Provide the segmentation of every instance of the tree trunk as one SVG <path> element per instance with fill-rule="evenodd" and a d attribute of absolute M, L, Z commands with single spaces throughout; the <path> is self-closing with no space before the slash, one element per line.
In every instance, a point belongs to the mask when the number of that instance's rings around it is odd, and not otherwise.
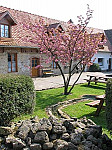
<path fill-rule="evenodd" d="M 64 95 L 68 95 L 69 94 L 68 91 L 68 86 L 66 85 L 64 85 Z"/>

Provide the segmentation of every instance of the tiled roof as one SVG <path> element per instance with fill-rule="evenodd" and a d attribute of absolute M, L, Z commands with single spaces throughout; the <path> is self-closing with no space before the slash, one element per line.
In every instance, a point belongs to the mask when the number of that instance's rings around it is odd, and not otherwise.
<path fill-rule="evenodd" d="M 29 35 L 29 34 L 32 35 L 31 31 L 30 30 L 28 31 L 29 30 L 24 30 L 22 22 L 23 24 L 25 20 L 27 23 L 27 24 L 31 21 L 33 23 L 35 23 L 35 21 L 38 21 L 41 16 L 40 16 L 33 14 L 25 12 L 12 9 L 6 7 L 0 6 L 0 17 L 2 16 L 4 12 L 8 11 L 11 15 L 13 18 L 13 19 L 17 21 L 17 25 L 13 26 L 12 25 L 12 30 L 11 32 L 13 41 L 6 42 L 0 41 L 0 45 L 16 46 L 34 47 L 38 47 L 37 44 L 34 44 L 30 42 L 26 42 L 23 40 L 24 38 L 25 37 Z M 62 21 L 57 20 L 44 17 L 42 18 L 44 19 L 46 23 L 51 24 L 57 25 L 57 23 L 62 25 L 64 29 L 65 28 L 66 28 L 67 23 L 66 23 Z"/>
<path fill-rule="evenodd" d="M 111 44 L 112 46 L 112 29 L 108 30 L 104 30 L 105 33 L 107 38 Z"/>
<path fill-rule="evenodd" d="M 2 16 L 4 12 L 10 12 L 8 13 L 12 16 L 13 20 L 17 21 L 17 25 L 13 26 L 12 27 L 12 39 L 14 40 L 6 42 L 0 41 L 0 46 L 8 46 L 6 45 L 10 46 L 14 46 L 29 47 L 38 47 L 38 45 L 36 44 L 34 44 L 30 42 L 26 42 L 22 39 L 24 38 L 30 34 L 31 36 L 32 34 L 30 30 L 24 30 L 23 25 L 24 21 L 27 22 L 28 25 L 30 22 L 34 23 L 39 20 L 41 16 L 40 16 L 26 12 L 16 10 L 1 6 L 0 7 L 0 17 Z M 42 17 L 48 25 L 49 24 L 51 25 L 48 27 L 53 27 L 55 28 L 60 25 L 61 25 L 64 30 L 66 30 L 68 23 L 61 21 L 53 19 L 48 18 L 46 17 Z M 97 32 L 104 33 L 104 31 L 99 29 L 93 28 L 89 28 L 91 27 L 87 28 L 88 32 L 92 32 L 90 31 L 93 30 L 93 33 L 99 33 Z M 109 51 L 107 47 L 105 47 L 105 48 L 101 50 L 104 51 Z"/>

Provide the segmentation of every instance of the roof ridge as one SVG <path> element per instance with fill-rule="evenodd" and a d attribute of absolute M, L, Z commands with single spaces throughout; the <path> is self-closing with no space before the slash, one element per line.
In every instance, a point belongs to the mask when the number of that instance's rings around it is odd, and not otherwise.
<path fill-rule="evenodd" d="M 5 6 L 1 6 L 0 4 L 0 8 L 1 7 L 12 10 L 21 12 L 25 13 L 36 16 L 43 17 L 49 19 L 50 19 L 61 22 L 66 23 L 67 23 L 67 22 L 56 19 L 51 18 L 39 15 L 28 12 L 16 9 L 10 8 Z"/>

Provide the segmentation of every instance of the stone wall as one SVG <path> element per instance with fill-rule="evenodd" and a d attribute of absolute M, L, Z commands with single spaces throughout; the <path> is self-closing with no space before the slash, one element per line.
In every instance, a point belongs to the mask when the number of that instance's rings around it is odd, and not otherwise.
<path fill-rule="evenodd" d="M 86 119 L 86 117 L 85 117 L 81 119 L 74 118 L 70 119 L 58 119 L 51 117 L 48 119 L 44 118 L 39 120 L 38 117 L 37 117 L 24 121 L 19 121 L 18 123 L 14 123 L 9 127 L 0 127 L 0 149 L 3 150 L 111 150 L 112 148 L 112 141 L 108 138 L 106 134 L 102 134 L 102 127 L 100 126 L 95 125 L 90 119 Z"/>
<path fill-rule="evenodd" d="M 44 68 L 49 68 L 53 70 L 54 72 L 54 74 L 60 74 L 60 70 L 58 69 L 54 69 L 51 67 L 51 63 L 49 63 L 47 64 L 45 60 L 47 59 L 46 55 L 37 53 L 38 52 L 32 52 L 34 51 L 33 48 L 31 53 L 31 49 L 23 49 L 22 53 L 21 50 L 21 48 L 4 48 L 3 50 L 1 49 L 0 51 L 4 51 L 0 53 L 0 74 L 4 74 L 8 73 L 8 53 L 17 53 L 17 67 L 18 71 L 17 72 L 13 72 L 14 74 L 18 74 L 31 75 L 31 68 L 29 68 L 31 65 L 31 59 L 34 58 L 40 58 L 40 63 L 43 67 Z M 40 69 L 40 77 L 42 74 L 42 69 Z M 62 68 L 63 70 L 66 74 L 66 70 L 64 70 L 63 66 Z M 11 74 L 10 72 L 9 74 Z"/>
<path fill-rule="evenodd" d="M 4 48 L 4 52 L 2 53 L 0 53 L 0 74 L 4 74 L 8 73 L 8 53 L 17 53 L 17 67 L 18 71 L 16 72 L 12 72 L 15 74 L 20 74 L 31 75 L 31 69 L 29 68 L 31 65 L 31 59 L 35 57 L 36 58 L 40 58 L 40 54 L 35 52 L 30 53 L 32 52 L 21 53 L 21 49 L 19 48 Z M 11 74 L 10 72 L 9 74 Z"/>

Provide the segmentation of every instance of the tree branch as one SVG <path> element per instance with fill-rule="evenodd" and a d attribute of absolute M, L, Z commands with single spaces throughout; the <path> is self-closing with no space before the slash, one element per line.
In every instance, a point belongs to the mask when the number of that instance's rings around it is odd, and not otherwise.
<path fill-rule="evenodd" d="M 68 93 L 69 95 L 70 93 L 74 87 L 76 83 L 79 79 L 85 68 L 85 66 L 83 66 L 83 68 L 80 73 L 78 77 L 74 83 L 73 84 Z"/>

